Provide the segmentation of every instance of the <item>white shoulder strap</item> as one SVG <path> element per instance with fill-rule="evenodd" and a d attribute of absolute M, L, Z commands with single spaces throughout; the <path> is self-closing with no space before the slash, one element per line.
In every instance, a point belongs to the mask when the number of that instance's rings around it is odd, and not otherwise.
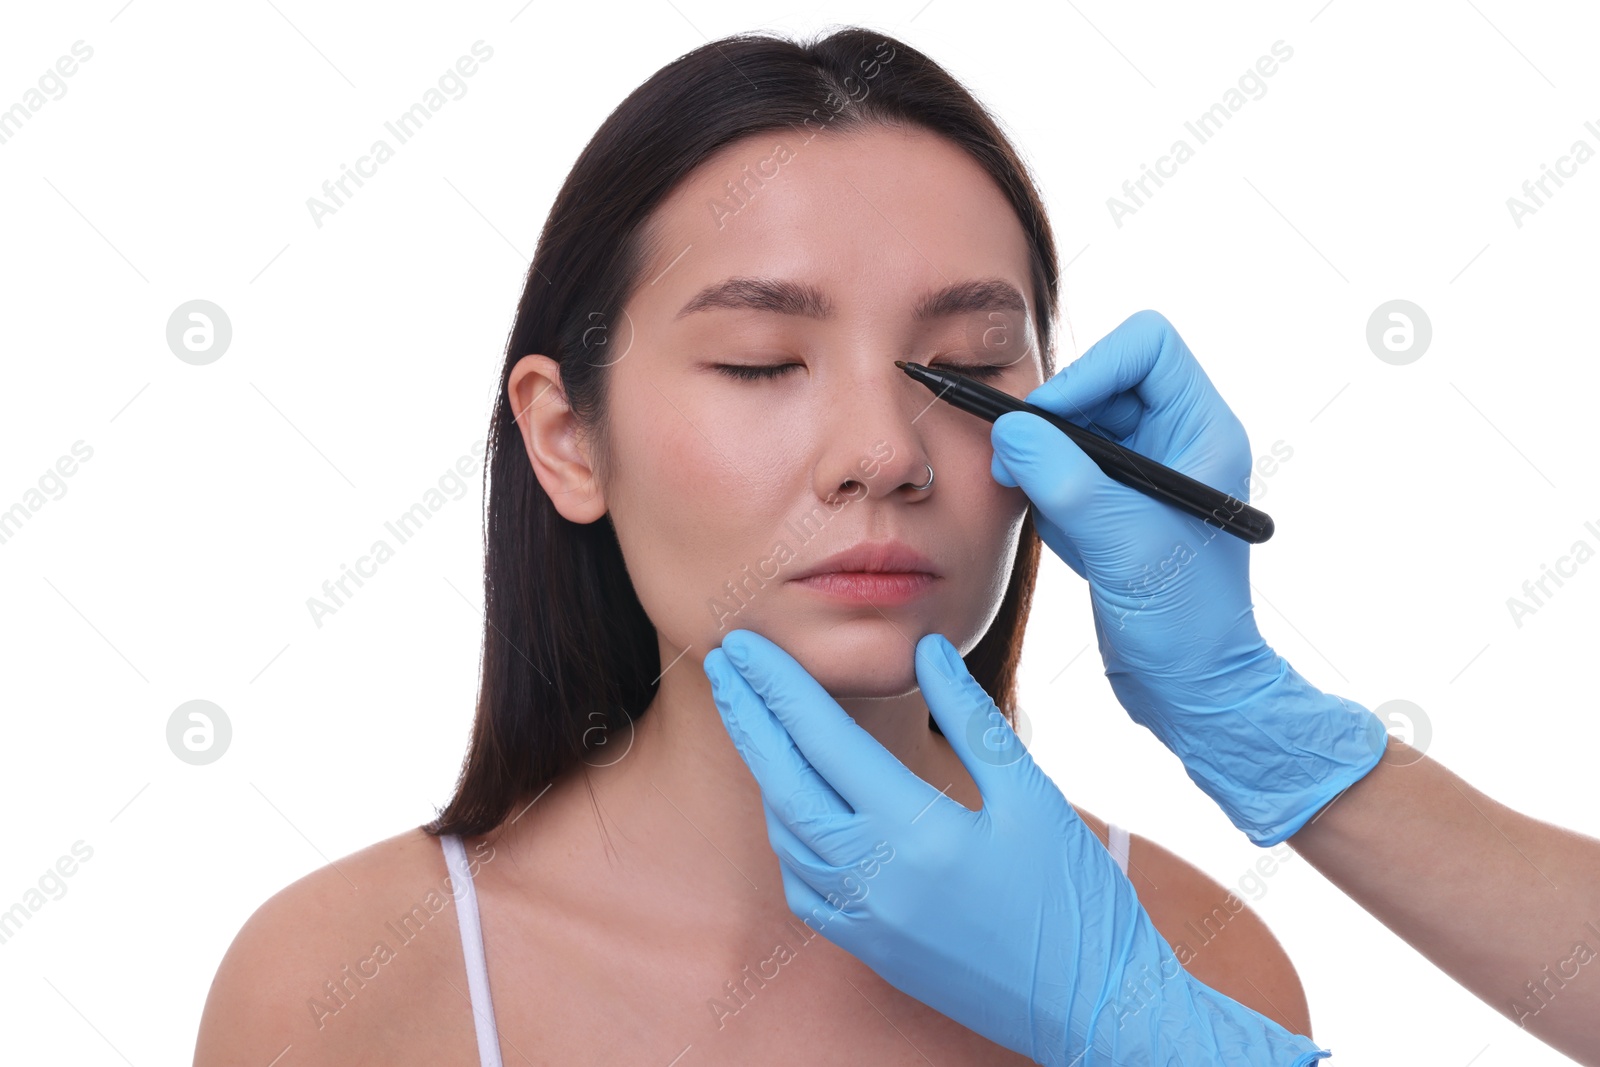
<path fill-rule="evenodd" d="M 456 835 L 443 835 L 440 839 L 449 871 L 452 893 L 457 905 L 457 914 L 466 966 L 471 1004 L 474 1015 L 481 1067 L 502 1067 L 497 1026 L 491 997 L 476 894 L 463 843 Z"/>

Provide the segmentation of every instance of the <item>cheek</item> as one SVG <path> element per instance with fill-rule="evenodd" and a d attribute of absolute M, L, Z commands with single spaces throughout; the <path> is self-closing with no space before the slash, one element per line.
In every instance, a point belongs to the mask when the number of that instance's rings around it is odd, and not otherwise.
<path fill-rule="evenodd" d="M 662 386 L 666 396 L 646 381 L 641 389 L 618 388 L 613 397 L 611 439 L 618 475 L 606 488 L 608 508 L 634 589 L 653 624 L 673 645 L 703 647 L 721 642 L 713 605 L 726 597 L 726 583 L 739 579 L 743 563 L 753 567 L 772 552 L 772 532 L 781 522 L 782 502 L 794 497 L 792 448 L 784 448 L 774 426 L 740 410 L 720 411 L 684 390 Z"/>
<path fill-rule="evenodd" d="M 942 521 L 962 530 L 965 541 L 980 553 L 998 551 L 1004 538 L 1015 540 L 1028 505 L 1028 499 L 1022 488 L 1000 485 L 992 475 L 993 448 L 990 442 L 990 423 L 977 420 L 963 414 L 949 440 L 936 454 L 944 458 L 936 461 L 936 494 L 943 490 L 941 502 Z M 981 556 L 972 562 L 992 562 L 992 556 Z"/>
<path fill-rule="evenodd" d="M 949 544 L 958 538 L 970 550 L 969 564 L 959 570 L 961 586 L 955 603 L 967 606 L 957 628 L 965 632 L 946 634 L 954 642 L 975 642 L 985 634 L 997 616 L 1016 560 L 1028 499 L 1020 488 L 1002 486 L 991 477 L 986 459 L 980 469 L 963 470 L 964 483 L 958 498 L 952 488 L 943 521 L 951 532 Z"/>

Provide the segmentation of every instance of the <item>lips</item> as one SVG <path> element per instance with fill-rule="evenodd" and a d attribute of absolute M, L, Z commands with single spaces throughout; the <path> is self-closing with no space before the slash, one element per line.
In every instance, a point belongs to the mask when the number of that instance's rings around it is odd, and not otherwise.
<path fill-rule="evenodd" d="M 938 580 L 935 576 L 922 572 L 831 572 L 797 580 L 794 585 L 845 603 L 870 606 L 875 609 L 911 603 L 932 592 L 934 585 Z"/>
<path fill-rule="evenodd" d="M 835 574 L 922 575 L 937 577 L 938 572 L 932 561 L 903 542 L 895 540 L 871 542 L 861 542 L 796 572 L 790 580 L 797 581 L 821 575 Z"/>

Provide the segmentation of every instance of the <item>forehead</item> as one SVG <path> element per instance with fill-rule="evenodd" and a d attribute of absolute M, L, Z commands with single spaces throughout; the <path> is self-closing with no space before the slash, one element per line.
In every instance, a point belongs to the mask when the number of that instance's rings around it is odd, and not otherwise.
<path fill-rule="evenodd" d="M 1013 208 L 987 173 L 959 147 L 930 131 L 872 126 L 846 132 L 827 130 L 806 141 L 806 131 L 777 130 L 736 141 L 709 157 L 665 199 L 651 219 L 655 247 L 634 300 L 637 312 L 658 321 L 673 320 L 707 288 L 731 278 L 762 277 L 800 281 L 820 289 L 830 316 L 855 312 L 913 319 L 930 292 L 978 278 L 1011 284 L 1033 310 L 1027 241 Z"/>

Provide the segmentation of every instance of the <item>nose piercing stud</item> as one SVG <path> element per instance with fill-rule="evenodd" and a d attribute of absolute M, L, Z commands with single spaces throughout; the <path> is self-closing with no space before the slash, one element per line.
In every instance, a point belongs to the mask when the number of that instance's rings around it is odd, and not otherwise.
<path fill-rule="evenodd" d="M 928 477 L 926 483 L 920 485 L 912 486 L 913 490 L 923 491 L 929 489 L 933 485 L 934 479 L 934 471 L 930 464 L 925 464 L 928 470 Z"/>

